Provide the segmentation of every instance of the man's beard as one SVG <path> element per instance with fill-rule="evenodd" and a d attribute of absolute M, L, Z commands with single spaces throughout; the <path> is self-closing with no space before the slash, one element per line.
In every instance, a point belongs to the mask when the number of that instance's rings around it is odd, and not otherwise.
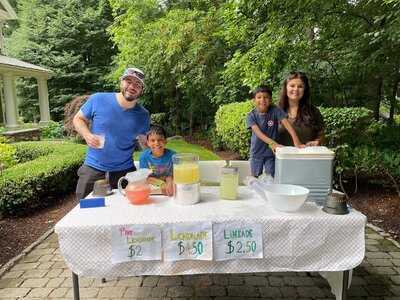
<path fill-rule="evenodd" d="M 127 95 L 126 91 L 124 90 L 123 89 L 122 94 L 124 97 L 128 102 L 132 102 L 138 99 L 138 97 L 137 96 Z"/>

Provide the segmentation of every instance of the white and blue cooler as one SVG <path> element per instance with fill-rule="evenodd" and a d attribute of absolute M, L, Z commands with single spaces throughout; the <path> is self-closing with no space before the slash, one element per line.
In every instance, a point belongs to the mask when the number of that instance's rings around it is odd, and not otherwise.
<path fill-rule="evenodd" d="M 275 183 L 302 185 L 310 190 L 310 192 L 307 201 L 311 201 L 320 206 L 324 205 L 328 193 L 331 189 L 332 185 L 332 170 L 333 166 L 334 152 L 323 146 L 318 146 L 314 147 L 299 148 L 293 147 L 281 147 L 276 149 L 275 168 Z"/>

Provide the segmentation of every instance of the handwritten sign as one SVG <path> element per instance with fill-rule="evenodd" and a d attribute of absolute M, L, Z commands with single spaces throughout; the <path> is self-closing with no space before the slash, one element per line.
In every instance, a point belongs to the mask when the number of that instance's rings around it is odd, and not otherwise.
<path fill-rule="evenodd" d="M 162 251 L 161 240 L 161 231 L 159 227 L 155 225 L 120 225 L 112 227 L 112 236 L 111 240 L 112 248 L 112 263 L 117 263 L 129 261 L 160 260 L 161 260 Z"/>
<path fill-rule="evenodd" d="M 192 223 L 170 224 L 165 227 L 163 231 L 164 251 L 164 259 L 167 261 L 194 260 L 212 260 L 212 255 L 213 251 L 212 246 L 212 226 L 211 222 L 200 222 L 198 223 Z"/>
<path fill-rule="evenodd" d="M 262 228 L 261 224 L 255 223 L 230 222 L 228 223 L 214 224 L 213 230 L 214 248 L 214 258 L 218 261 L 234 259 L 250 259 L 263 258 Z"/>

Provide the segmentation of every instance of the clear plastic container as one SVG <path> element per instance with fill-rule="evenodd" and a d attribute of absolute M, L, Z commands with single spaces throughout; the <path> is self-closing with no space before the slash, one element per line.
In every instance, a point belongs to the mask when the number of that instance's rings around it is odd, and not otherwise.
<path fill-rule="evenodd" d="M 198 155 L 189 153 L 183 153 L 179 154 L 176 154 L 172 156 L 173 162 L 173 179 L 175 184 L 191 184 L 198 183 L 200 179 L 199 167 L 198 162 L 199 158 Z"/>
<path fill-rule="evenodd" d="M 172 156 L 173 164 L 174 197 L 173 198 L 175 203 L 182 205 L 191 205 L 196 203 L 200 201 L 200 177 L 199 166 L 198 161 L 199 159 L 198 155 L 189 153 L 180 153 Z"/>
<path fill-rule="evenodd" d="M 237 199 L 237 192 L 239 181 L 239 175 L 238 168 L 234 167 L 225 167 L 221 169 L 220 188 L 220 198 L 224 199 L 233 200 Z"/>
<path fill-rule="evenodd" d="M 146 204 L 150 203 L 149 199 L 150 191 L 150 187 L 146 181 L 147 177 L 151 174 L 151 170 L 147 169 L 140 169 L 133 172 L 128 173 L 123 177 L 120 178 L 118 182 L 118 187 L 119 191 L 122 195 L 126 196 L 131 204 L 139 205 Z M 124 190 L 122 187 L 122 183 L 125 179 L 128 183 Z"/>

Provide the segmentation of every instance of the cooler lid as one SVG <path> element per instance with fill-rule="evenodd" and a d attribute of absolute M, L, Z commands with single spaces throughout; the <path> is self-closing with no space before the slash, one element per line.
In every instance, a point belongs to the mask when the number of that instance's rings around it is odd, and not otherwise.
<path fill-rule="evenodd" d="M 278 147 L 276 150 L 276 158 L 281 159 L 334 159 L 334 152 L 326 147 L 324 146 L 312 146 L 310 147 L 301 148 L 291 147 Z"/>

